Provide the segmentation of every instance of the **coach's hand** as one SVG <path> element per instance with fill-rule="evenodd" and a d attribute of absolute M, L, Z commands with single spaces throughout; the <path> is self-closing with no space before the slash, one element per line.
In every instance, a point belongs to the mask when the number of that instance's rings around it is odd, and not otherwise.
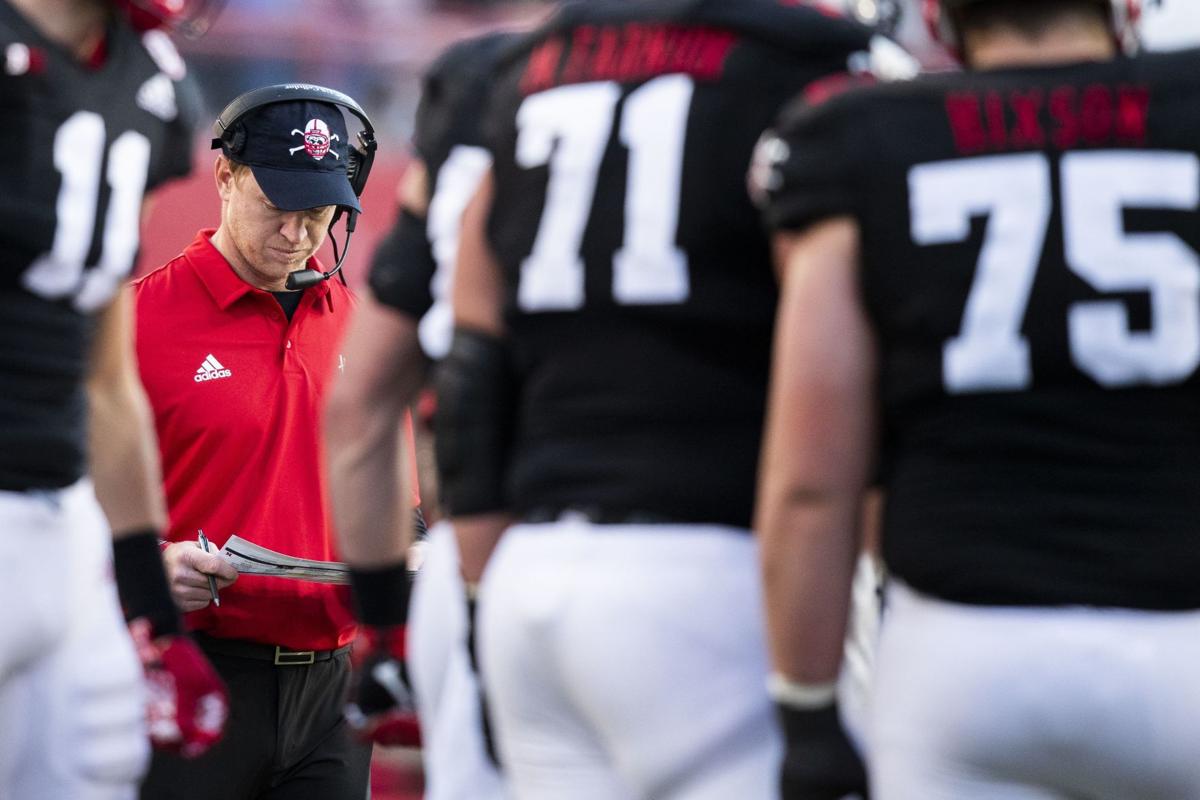
<path fill-rule="evenodd" d="M 813 709 L 800 709 L 777 702 L 777 708 L 785 738 L 785 753 L 781 774 L 781 800 L 845 800 L 850 797 L 868 800 L 867 780 L 863 762 L 843 729 L 836 703 Z"/>
<path fill-rule="evenodd" d="M 206 608 L 211 602 L 211 593 L 208 582 L 208 575 L 216 578 L 218 591 L 230 585 L 238 578 L 238 571 L 219 554 L 201 550 L 194 542 L 174 542 L 163 550 L 162 556 L 172 597 L 181 611 L 186 613 Z"/>
<path fill-rule="evenodd" d="M 362 633 L 366 647 L 366 656 L 354 671 L 345 712 L 346 719 L 360 737 L 382 745 L 417 747 L 422 743 L 413 694 L 406 667 L 406 628 L 402 626 L 383 628 L 364 626 Z"/>
<path fill-rule="evenodd" d="M 176 634 L 155 637 L 148 619 L 140 618 L 132 621 L 129 626 L 145 675 L 148 694 L 148 728 L 151 741 L 156 749 L 179 753 L 188 759 L 201 755 L 220 739 L 228 713 L 228 695 L 224 684 L 195 642 L 188 635 Z"/>

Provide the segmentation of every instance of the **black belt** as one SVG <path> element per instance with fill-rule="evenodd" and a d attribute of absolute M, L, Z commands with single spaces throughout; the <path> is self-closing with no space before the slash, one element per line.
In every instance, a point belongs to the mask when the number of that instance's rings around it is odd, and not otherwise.
<path fill-rule="evenodd" d="M 214 637 L 201 633 L 197 633 L 193 636 L 204 651 L 222 655 L 248 659 L 272 662 L 275 666 L 304 666 L 329 660 L 349 652 L 352 646 L 348 645 L 332 650 L 315 651 L 311 650 L 295 651 L 275 645 Z"/>
<path fill-rule="evenodd" d="M 682 524 L 681 520 L 660 513 L 641 510 L 597 507 L 537 507 L 521 514 L 521 520 L 526 523 L 539 524 L 576 519 L 597 525 L 639 525 Z"/>

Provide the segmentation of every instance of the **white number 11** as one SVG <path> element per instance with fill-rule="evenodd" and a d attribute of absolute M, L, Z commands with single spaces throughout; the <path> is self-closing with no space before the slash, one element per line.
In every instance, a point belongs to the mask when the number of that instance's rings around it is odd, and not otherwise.
<path fill-rule="evenodd" d="M 58 128 L 53 145 L 54 164 L 62 178 L 56 204 L 56 229 L 50 252 L 39 257 L 23 274 L 23 286 L 48 300 L 73 296 L 74 307 L 85 312 L 96 310 L 109 300 L 131 268 L 137 250 L 141 205 L 147 178 L 151 147 L 149 140 L 137 131 L 127 130 L 115 139 L 109 148 L 105 178 L 112 190 L 104 222 L 101 254 L 97 268 L 85 274 L 85 263 L 95 235 L 106 131 L 103 118 L 95 112 L 77 111 Z"/>

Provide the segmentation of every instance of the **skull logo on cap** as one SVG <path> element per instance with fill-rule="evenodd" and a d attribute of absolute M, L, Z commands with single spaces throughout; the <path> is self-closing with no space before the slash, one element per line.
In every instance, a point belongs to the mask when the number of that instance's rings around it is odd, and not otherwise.
<path fill-rule="evenodd" d="M 331 154 L 337 159 L 341 159 L 336 150 L 331 150 L 331 142 L 341 139 L 337 134 L 331 134 L 327 125 L 324 121 L 315 118 L 308 121 L 305 130 L 293 129 L 291 135 L 302 135 L 303 143 L 296 147 L 289 149 L 289 154 L 293 155 L 298 151 L 302 149 L 315 160 L 319 161 L 323 159 L 326 154 Z"/>

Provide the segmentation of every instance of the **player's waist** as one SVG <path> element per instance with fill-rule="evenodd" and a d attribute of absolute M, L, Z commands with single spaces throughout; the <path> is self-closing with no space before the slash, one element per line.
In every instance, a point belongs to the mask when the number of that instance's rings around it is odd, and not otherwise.
<path fill-rule="evenodd" d="M 53 491 L 69 487 L 83 477 L 86 471 L 83 429 L 68 424 L 55 428 L 22 426 L 20 422 L 5 418 L 0 421 L 0 491 L 17 492 Z"/>
<path fill-rule="evenodd" d="M 71 485 L 83 476 L 81 457 L 79 469 L 57 469 L 52 472 L 34 472 L 27 469 L 25 464 L 5 465 L 0 458 L 0 492 L 25 493 L 51 493 L 65 488 Z M 0 437 L 0 449 L 3 449 L 3 437 Z"/>
<path fill-rule="evenodd" d="M 549 505 L 535 507 L 522 512 L 519 517 L 524 524 L 539 524 L 574 520 L 602 526 L 617 525 L 671 525 L 693 523 L 699 520 L 681 519 L 676 515 L 650 510 L 622 507 Z"/>
<path fill-rule="evenodd" d="M 577 436 L 519 441 L 512 458 L 507 491 L 511 508 L 522 514 L 536 511 L 542 515 L 572 510 L 617 520 L 632 516 L 676 521 L 749 526 L 760 436 L 711 431 L 690 435 L 662 435 L 644 440 L 632 440 L 627 436 Z"/>
<path fill-rule="evenodd" d="M 1200 571 L 1200 543 L 1194 524 L 1168 529 L 1140 527 L 1128 519 L 1125 527 L 1106 526 L 1091 529 L 1065 525 L 1051 514 L 1028 513 L 1023 527 L 980 524 L 986 515 L 987 508 L 977 510 L 974 526 L 960 514 L 891 517 L 885 524 L 882 536 L 884 558 L 891 572 L 922 593 L 947 601 L 969 605 L 1031 607 L 1086 606 L 1168 611 L 1200 609 L 1200 583 L 1194 579 Z"/>
<path fill-rule="evenodd" d="M 72 344 L 67 350 L 50 348 L 43 342 L 35 342 L 11 320 L 0 321 L 0 384 L 6 388 L 0 394 L 0 490 L 17 491 L 58 489 L 71 485 L 85 473 L 86 424 L 86 399 L 82 384 L 82 365 Z M 54 339 L 54 332 L 34 327 Z M 0 299 L 0 317 L 6 305 Z"/>
<path fill-rule="evenodd" d="M 667 502 L 653 503 L 648 500 L 639 506 L 610 502 L 572 502 L 558 501 L 529 505 L 515 504 L 516 515 L 521 522 L 529 524 L 576 521 L 598 526 L 662 526 L 685 525 L 715 525 L 747 530 L 749 526 L 749 506 L 733 498 L 727 498 L 723 502 L 690 504 L 681 499 L 673 503 Z"/>

